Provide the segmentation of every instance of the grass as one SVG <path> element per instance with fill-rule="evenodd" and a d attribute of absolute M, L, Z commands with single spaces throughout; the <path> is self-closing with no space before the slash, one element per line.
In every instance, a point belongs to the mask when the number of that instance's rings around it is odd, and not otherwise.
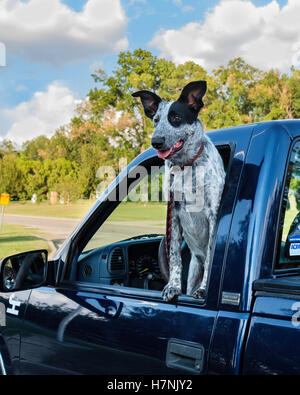
<path fill-rule="evenodd" d="M 98 246 L 108 244 L 131 237 L 142 234 L 157 233 L 165 233 L 166 203 L 147 202 L 143 203 L 122 202 L 115 210 L 97 233 L 91 242 Z M 25 202 L 11 202 L 5 209 L 5 214 L 51 217 L 62 218 L 81 219 L 85 215 L 95 202 L 86 200 L 68 205 L 52 205 L 48 202 L 44 202 L 37 204 L 33 204 L 29 201 Z M 49 249 L 48 243 L 37 236 L 40 231 L 23 227 L 18 225 L 9 225 L 4 222 L 0 237 L 0 258 L 10 255 L 25 251 L 43 248 Z M 53 235 L 45 235 L 46 238 L 52 239 Z"/>
<path fill-rule="evenodd" d="M 49 246 L 47 242 L 39 237 L 32 234 L 33 230 L 32 229 L 28 229 L 22 226 L 16 225 L 10 225 L 4 223 L 0 232 L 0 260 L 8 256 L 27 251 L 39 249 L 47 249 L 49 252 Z"/>
<path fill-rule="evenodd" d="M 57 217 L 72 218 L 76 219 L 81 218 L 87 213 L 94 203 L 94 201 L 90 200 L 81 200 L 76 203 L 68 205 L 62 204 L 51 205 L 50 202 L 43 202 L 34 204 L 30 201 L 15 202 L 11 201 L 5 209 L 5 213 L 8 214 L 36 216 Z"/>
<path fill-rule="evenodd" d="M 11 202 L 6 208 L 4 213 L 8 214 L 53 217 L 80 219 L 85 215 L 95 202 L 91 200 L 81 200 L 76 203 L 68 205 L 62 205 L 60 204 L 52 205 L 48 202 L 43 202 L 38 204 L 34 204 L 29 201 L 23 202 Z M 147 202 L 143 203 L 122 202 L 110 217 L 109 221 L 159 221 L 164 220 L 166 213 L 166 204 L 164 203 Z"/>
<path fill-rule="evenodd" d="M 101 246 L 142 234 L 163 234 L 165 231 L 166 203 L 147 202 L 143 203 L 122 202 L 114 211 L 92 239 L 89 244 L 89 249 L 95 246 Z M 5 214 L 51 217 L 61 218 L 82 219 L 95 202 L 87 200 L 68 205 L 52 205 L 46 201 L 39 204 L 33 204 L 30 202 L 12 202 L 5 208 Z M 4 223 L 2 231 L 0 234 L 0 258 L 17 253 L 33 249 L 48 248 L 48 244 L 37 236 L 41 232 L 19 226 Z M 45 234 L 45 238 L 53 239 L 53 235 Z"/>
<path fill-rule="evenodd" d="M 131 222 L 138 221 L 145 221 L 158 222 L 165 221 L 166 215 L 166 203 L 149 203 L 151 202 L 142 203 L 122 202 L 114 211 L 109 218 L 109 222 L 120 221 L 127 221 Z"/>

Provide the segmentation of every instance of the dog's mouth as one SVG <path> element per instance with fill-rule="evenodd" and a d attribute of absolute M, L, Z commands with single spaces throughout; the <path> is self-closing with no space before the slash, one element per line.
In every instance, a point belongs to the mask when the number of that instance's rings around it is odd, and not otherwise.
<path fill-rule="evenodd" d="M 161 151 L 163 150 L 158 150 L 158 157 L 162 159 L 166 159 L 168 158 L 175 153 L 176 153 L 181 150 L 184 144 L 185 143 L 181 140 L 178 142 L 169 149 L 167 150 Z"/>

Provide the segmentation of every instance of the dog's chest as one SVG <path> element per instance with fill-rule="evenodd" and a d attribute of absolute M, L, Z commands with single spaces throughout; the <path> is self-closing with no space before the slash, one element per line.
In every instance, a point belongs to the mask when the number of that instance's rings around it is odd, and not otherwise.
<path fill-rule="evenodd" d="M 183 208 L 187 211 L 201 211 L 204 204 L 204 197 L 205 193 L 204 186 L 204 182 L 205 170 L 203 166 L 191 165 L 183 168 L 174 166 L 168 169 L 168 175 L 166 175 L 167 191 L 169 197 L 168 201 L 171 198 L 174 204 L 175 208 Z"/>

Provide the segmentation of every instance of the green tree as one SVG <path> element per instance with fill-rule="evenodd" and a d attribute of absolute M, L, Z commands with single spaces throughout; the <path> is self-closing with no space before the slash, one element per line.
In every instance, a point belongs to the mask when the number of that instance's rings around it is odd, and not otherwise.
<path fill-rule="evenodd" d="M 60 193 L 65 199 L 68 202 L 77 198 L 80 196 L 80 187 L 77 182 L 78 178 L 79 168 L 78 164 L 76 162 L 72 162 L 64 158 L 59 158 L 51 162 L 51 168 L 50 173 L 47 179 L 47 186 L 49 191 L 55 191 Z M 47 164 L 50 165 L 50 163 Z"/>
<path fill-rule="evenodd" d="M 26 194 L 26 198 L 29 199 L 31 198 L 33 194 L 36 194 L 39 201 L 46 197 L 48 191 L 47 186 L 47 174 L 45 170 L 44 162 L 37 160 L 28 159 L 23 153 L 17 158 L 16 163 L 18 170 L 22 173 L 23 187 Z"/>
<path fill-rule="evenodd" d="M 289 88 L 291 93 L 291 107 L 292 117 L 295 118 L 300 118 L 300 70 L 296 70 L 295 68 L 291 68 L 291 72 L 292 72 L 291 76 L 288 81 Z"/>
<path fill-rule="evenodd" d="M 17 200 L 20 198 L 26 198 L 26 192 L 24 188 L 24 183 L 23 174 L 20 170 L 17 165 L 17 153 L 9 153 L 4 155 L 0 159 L 0 193 L 7 193 L 11 195 L 11 200 Z"/>

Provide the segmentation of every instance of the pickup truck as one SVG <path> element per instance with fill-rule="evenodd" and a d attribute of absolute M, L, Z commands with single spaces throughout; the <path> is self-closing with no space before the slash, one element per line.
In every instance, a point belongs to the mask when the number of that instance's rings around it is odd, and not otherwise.
<path fill-rule="evenodd" d="M 160 293 L 166 282 L 159 269 L 158 258 L 159 247 L 164 235 L 164 225 L 160 228 L 147 212 L 147 204 L 141 214 L 148 221 L 136 220 L 134 229 L 118 217 L 119 205 L 125 204 L 127 193 L 142 182 L 137 169 L 162 169 L 163 162 L 152 147 L 133 160 L 108 187 L 84 218 L 51 259 L 47 259 L 47 251 L 34 251 L 3 259 L 0 265 L 0 374 L 79 374 L 112 375 L 177 375 L 222 374 L 227 375 L 272 374 L 300 374 L 300 225 L 300 120 L 282 120 L 240 126 L 207 132 L 221 154 L 226 172 L 226 181 L 219 213 L 214 252 L 205 299 L 195 299 L 184 294 L 171 303 L 164 302 Z M 182 250 L 183 265 L 189 260 L 189 250 L 183 241 Z"/>

